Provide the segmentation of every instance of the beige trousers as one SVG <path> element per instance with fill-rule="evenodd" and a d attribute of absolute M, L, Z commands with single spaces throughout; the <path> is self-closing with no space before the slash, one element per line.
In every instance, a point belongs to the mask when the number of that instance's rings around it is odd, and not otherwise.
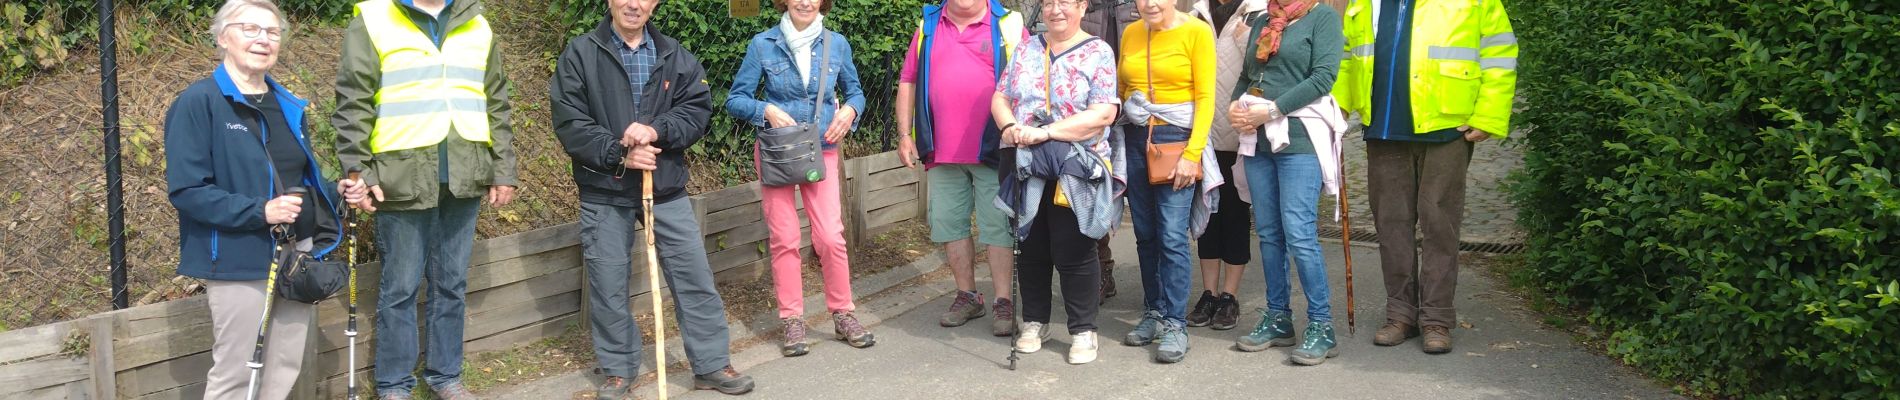
<path fill-rule="evenodd" d="M 255 349 L 260 319 L 264 311 L 265 281 L 206 281 L 208 292 L 214 342 L 212 350 L 212 368 L 208 371 L 204 399 L 209 400 L 243 400 L 250 382 L 251 369 L 246 365 Z M 277 298 L 272 303 L 272 311 L 259 380 L 258 399 L 279 400 L 287 398 L 302 366 L 309 327 L 314 318 L 315 306 Z"/>

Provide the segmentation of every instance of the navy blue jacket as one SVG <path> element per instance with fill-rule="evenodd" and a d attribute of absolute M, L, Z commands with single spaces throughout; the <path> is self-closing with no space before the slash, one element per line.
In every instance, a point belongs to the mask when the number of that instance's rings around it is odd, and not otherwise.
<path fill-rule="evenodd" d="M 268 136 L 261 113 L 236 88 L 221 64 L 210 77 L 193 83 L 176 98 L 168 110 L 165 123 L 166 176 L 169 200 L 179 213 L 180 260 L 177 274 L 206 280 L 249 281 L 266 279 L 274 245 L 262 211 L 265 201 L 278 196 L 275 168 L 265 147 Z M 336 195 L 323 177 L 303 131 L 306 123 L 303 111 L 308 104 L 267 76 L 267 81 L 308 161 L 303 184 L 316 194 L 306 199 L 302 212 L 315 212 L 318 227 L 312 254 L 321 259 L 337 247 L 339 213 L 333 200 Z"/>

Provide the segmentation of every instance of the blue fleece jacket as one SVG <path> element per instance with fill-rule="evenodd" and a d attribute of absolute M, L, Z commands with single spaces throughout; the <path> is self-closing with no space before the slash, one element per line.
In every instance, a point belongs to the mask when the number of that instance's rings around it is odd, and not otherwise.
<path fill-rule="evenodd" d="M 170 202 L 179 211 L 180 261 L 177 274 L 208 280 L 242 281 L 265 280 L 274 247 L 263 213 L 264 203 L 280 191 L 273 186 L 277 175 L 265 145 L 268 137 L 262 115 L 236 88 L 222 64 L 215 69 L 211 77 L 193 83 L 176 98 L 168 110 L 165 125 L 166 177 Z M 337 247 L 338 218 L 333 187 L 325 180 L 303 132 L 306 101 L 296 97 L 270 77 L 265 78 L 308 162 L 303 184 L 315 192 L 303 205 L 303 212 L 316 212 L 318 228 L 312 255 L 322 259 Z"/>

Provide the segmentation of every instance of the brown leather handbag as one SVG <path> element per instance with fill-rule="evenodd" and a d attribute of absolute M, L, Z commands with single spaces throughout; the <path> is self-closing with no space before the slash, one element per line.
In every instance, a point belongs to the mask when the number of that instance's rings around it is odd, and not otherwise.
<path fill-rule="evenodd" d="M 1156 118 L 1152 116 L 1147 123 L 1148 134 L 1145 152 L 1147 167 L 1148 182 L 1153 185 L 1172 184 L 1171 173 L 1182 157 L 1188 144 L 1186 140 L 1180 142 L 1160 144 L 1154 143 L 1154 130 Z M 1152 76 L 1152 35 L 1155 31 L 1151 30 L 1147 34 L 1147 39 L 1149 46 L 1146 50 L 1148 96 L 1151 103 L 1156 100 Z"/>

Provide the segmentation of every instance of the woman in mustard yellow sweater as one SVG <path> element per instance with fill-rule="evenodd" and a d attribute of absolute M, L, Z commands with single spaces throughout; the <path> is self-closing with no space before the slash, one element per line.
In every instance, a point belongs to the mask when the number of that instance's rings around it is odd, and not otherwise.
<path fill-rule="evenodd" d="M 1128 202 L 1131 209 L 1142 276 L 1144 312 L 1139 324 L 1122 340 L 1126 346 L 1141 346 L 1159 341 L 1155 361 L 1170 364 L 1184 359 L 1189 347 L 1184 329 L 1188 295 L 1191 289 L 1190 220 L 1203 169 L 1201 159 L 1213 120 L 1216 84 L 1214 39 L 1211 26 L 1177 11 L 1172 0 L 1136 0 L 1142 19 L 1126 27 L 1122 36 L 1119 81 L 1123 100 L 1123 133 L 1128 150 Z M 1186 142 L 1178 160 L 1152 166 L 1140 148 Z"/>

